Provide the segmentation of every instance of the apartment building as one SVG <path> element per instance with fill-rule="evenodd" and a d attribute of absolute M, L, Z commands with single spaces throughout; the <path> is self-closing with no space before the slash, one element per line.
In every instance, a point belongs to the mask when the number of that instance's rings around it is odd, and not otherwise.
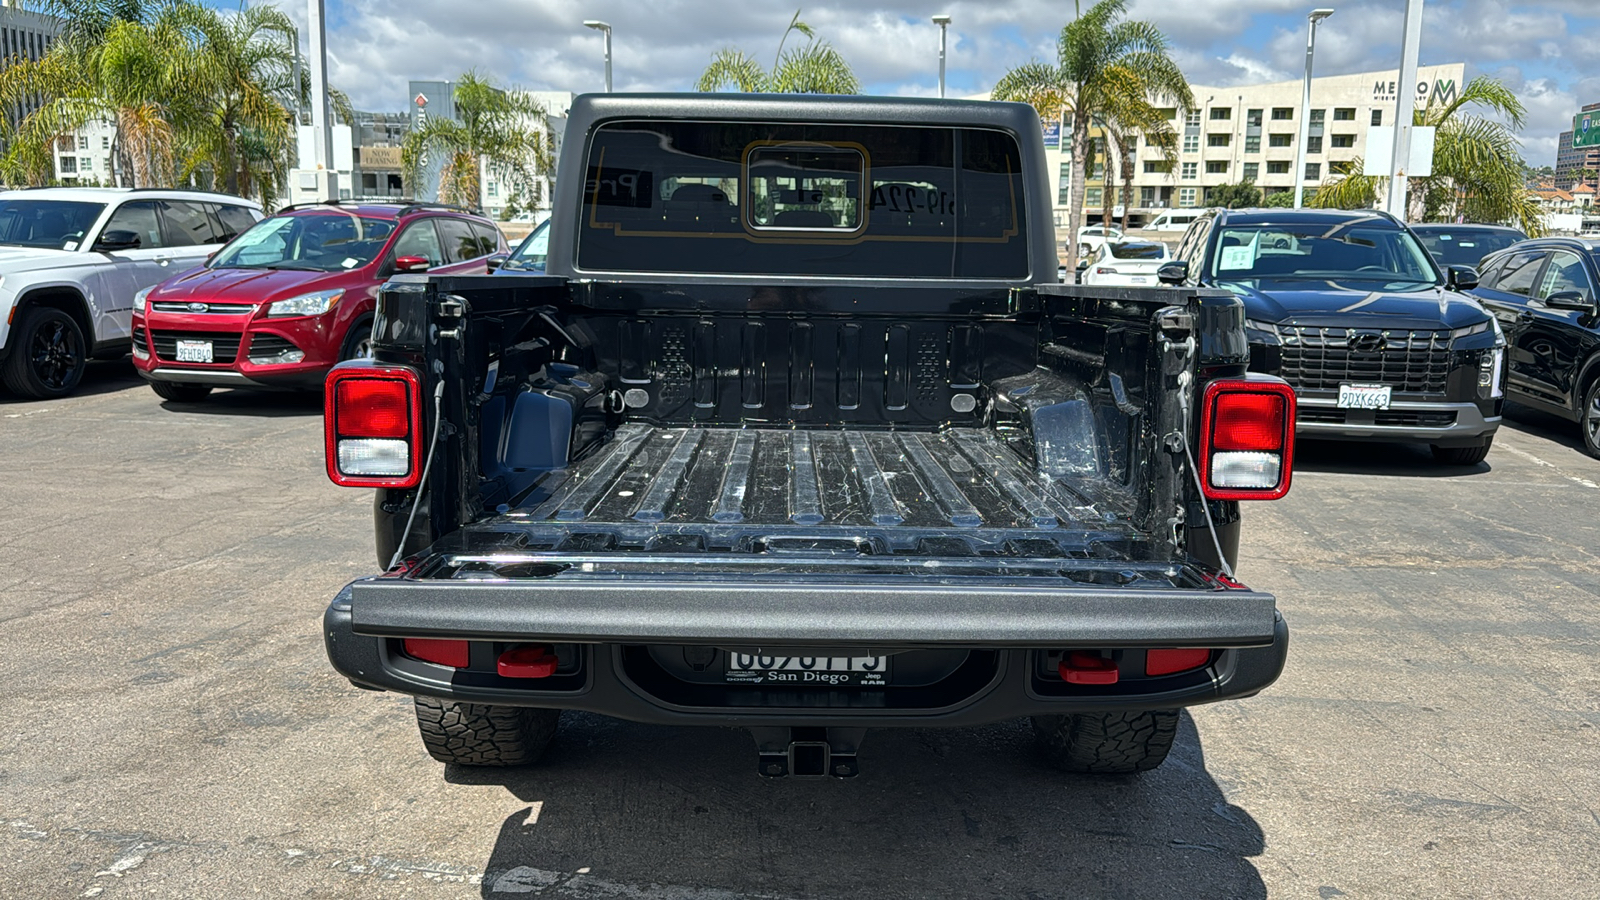
<path fill-rule="evenodd" d="M 1110 204 L 1117 215 L 1126 203 L 1131 224 L 1137 226 L 1168 208 L 1207 207 L 1209 195 L 1220 186 L 1249 180 L 1268 193 L 1293 191 L 1297 176 L 1309 191 L 1363 156 L 1370 127 L 1393 124 L 1400 86 L 1398 70 L 1313 78 L 1303 172 L 1293 173 L 1300 124 L 1303 82 L 1299 80 L 1230 87 L 1191 85 L 1197 108 L 1185 114 L 1167 108 L 1177 140 L 1176 161 L 1170 164 L 1144 134 L 1134 137 L 1132 180 L 1124 186 L 1120 169 L 1112 174 L 1117 185 L 1108 185 L 1102 158 L 1087 176 L 1085 210 L 1093 216 Z M 1464 83 L 1464 63 L 1420 67 L 1416 85 L 1411 85 L 1417 105 L 1454 100 Z M 1053 166 L 1057 224 L 1065 223 L 1072 175 L 1067 126 L 1061 128 L 1056 147 L 1049 146 L 1052 128 L 1046 126 L 1047 153 Z"/>

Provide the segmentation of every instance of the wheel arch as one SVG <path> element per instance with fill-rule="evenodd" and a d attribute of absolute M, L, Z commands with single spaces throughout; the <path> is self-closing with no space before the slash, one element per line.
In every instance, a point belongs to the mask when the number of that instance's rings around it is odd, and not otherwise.
<path fill-rule="evenodd" d="M 1589 391 L 1596 381 L 1600 381 L 1600 351 L 1596 351 L 1590 355 L 1580 368 L 1576 386 L 1577 390 L 1573 392 L 1572 407 L 1573 411 L 1581 421 L 1583 413 L 1583 403 Z"/>
<path fill-rule="evenodd" d="M 23 289 L 14 304 L 11 322 L 13 328 L 21 315 L 31 308 L 41 307 L 58 309 L 72 317 L 81 330 L 85 344 L 86 356 L 97 343 L 97 338 L 87 299 L 81 290 L 71 285 L 56 284 L 37 286 Z"/>

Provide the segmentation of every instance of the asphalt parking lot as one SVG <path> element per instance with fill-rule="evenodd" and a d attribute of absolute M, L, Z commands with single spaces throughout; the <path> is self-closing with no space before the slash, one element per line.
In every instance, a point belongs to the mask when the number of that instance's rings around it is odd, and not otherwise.
<path fill-rule="evenodd" d="M 668 729 L 571 714 L 540 768 L 491 773 L 441 768 L 422 752 L 405 698 L 353 690 L 327 667 L 318 627 L 325 602 L 344 581 L 374 569 L 368 493 L 334 488 L 323 475 L 319 399 L 221 391 L 201 406 L 162 405 L 124 363 L 95 364 L 80 395 L 57 403 L 0 399 L 0 711 L 0 897 L 549 897 L 697 900 L 742 897 L 1594 897 L 1600 890 L 1600 465 L 1577 450 L 1575 428 L 1534 415 L 1510 421 L 1483 466 L 1441 470 L 1421 446 L 1302 444 L 1292 495 L 1248 509 L 1242 579 L 1277 594 L 1294 632 L 1283 680 L 1258 698 L 1191 710 L 1169 763 L 1147 776 L 1104 779 L 1062 776 L 1038 766 L 1025 722 L 962 730 L 874 732 L 862 749 L 862 776 L 849 781 L 766 781 L 755 775 L 753 743 L 740 731 Z"/>

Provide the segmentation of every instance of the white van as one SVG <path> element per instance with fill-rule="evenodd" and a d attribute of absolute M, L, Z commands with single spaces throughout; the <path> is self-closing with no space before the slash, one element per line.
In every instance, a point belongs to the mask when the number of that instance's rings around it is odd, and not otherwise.
<path fill-rule="evenodd" d="M 1198 209 L 1187 209 L 1185 210 L 1168 210 L 1158 215 L 1143 227 L 1145 231 L 1171 232 L 1183 232 L 1205 211 Z"/>

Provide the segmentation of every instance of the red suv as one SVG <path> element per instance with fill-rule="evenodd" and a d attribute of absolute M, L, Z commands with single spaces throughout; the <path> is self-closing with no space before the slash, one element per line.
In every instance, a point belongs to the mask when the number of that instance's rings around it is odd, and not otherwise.
<path fill-rule="evenodd" d="M 317 389 L 336 362 L 367 355 L 373 311 L 379 286 L 394 273 L 430 271 L 451 274 L 486 274 L 490 257 L 508 249 L 498 228 L 488 220 L 447 206 L 323 203 L 286 209 L 244 232 L 199 267 L 172 278 L 135 296 L 132 327 L 134 365 L 159 396 L 174 401 L 199 402 L 216 386 Z"/>

